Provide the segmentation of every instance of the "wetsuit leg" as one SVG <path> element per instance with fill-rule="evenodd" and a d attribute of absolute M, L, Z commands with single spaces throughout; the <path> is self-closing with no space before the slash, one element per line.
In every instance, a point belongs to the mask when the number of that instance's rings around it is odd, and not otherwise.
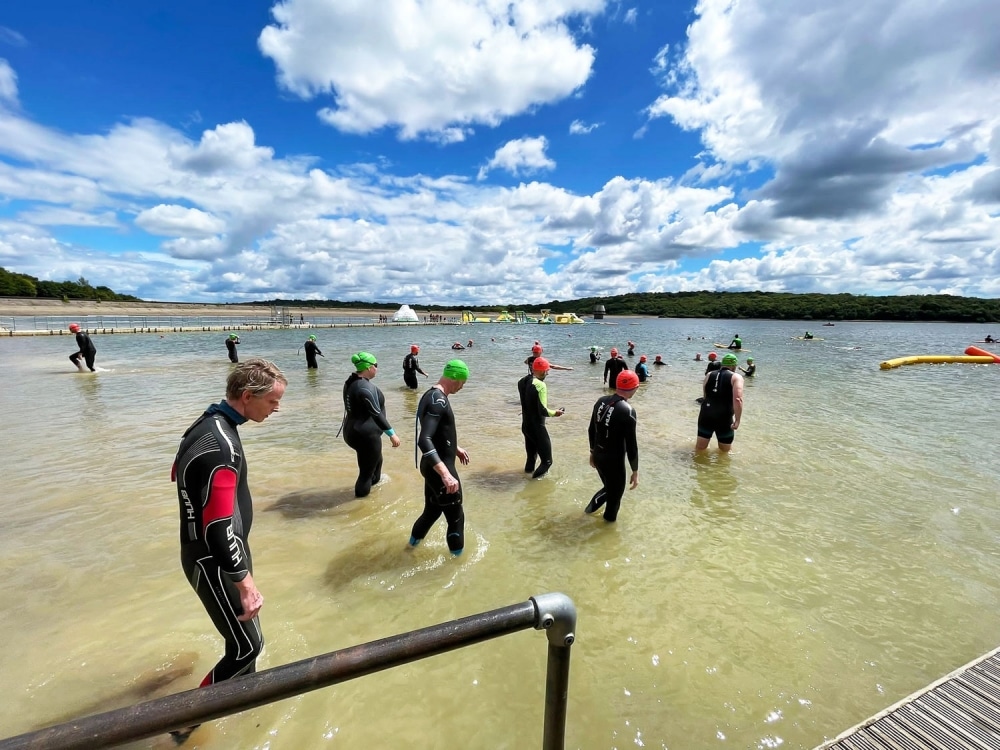
<path fill-rule="evenodd" d="M 545 475 L 553 463 L 551 441 L 547 431 L 544 425 L 536 425 L 534 433 L 534 440 L 540 461 L 532 476 L 534 478 L 539 478 Z"/>
<path fill-rule="evenodd" d="M 381 472 L 383 460 L 381 435 L 377 433 L 373 435 L 362 434 L 352 430 L 346 437 L 346 442 L 356 452 L 359 475 L 355 485 L 355 496 L 360 498 L 369 495 L 372 485 L 377 483 L 381 478 Z"/>
<path fill-rule="evenodd" d="M 527 474 L 533 472 L 535 469 L 538 452 L 535 442 L 533 426 L 523 423 L 521 430 L 524 437 L 526 456 L 526 461 L 524 470 Z"/>
<path fill-rule="evenodd" d="M 627 483 L 624 456 L 606 457 L 595 454 L 594 463 L 603 484 L 602 488 L 595 494 L 585 510 L 589 514 L 597 511 L 602 505 L 606 506 L 603 516 L 606 521 L 612 522 L 616 520 L 620 505 Z"/>
<path fill-rule="evenodd" d="M 411 370 L 404 370 L 403 380 L 406 386 L 412 389 L 418 389 L 418 383 L 415 371 Z"/>
<path fill-rule="evenodd" d="M 84 355 L 84 359 L 87 366 L 92 372 L 96 371 L 94 365 L 96 354 L 88 354 Z"/>
<path fill-rule="evenodd" d="M 79 361 L 83 355 L 79 352 L 76 352 L 68 356 L 70 360 L 75 366 L 79 367 Z"/>
<path fill-rule="evenodd" d="M 424 494 L 425 498 L 424 511 L 412 526 L 410 544 L 415 547 L 426 535 L 435 522 L 443 514 L 447 522 L 446 540 L 450 551 L 457 556 L 464 549 L 464 510 L 462 504 L 462 488 L 460 478 L 458 492 L 449 494 L 445 493 L 443 481 L 433 469 L 428 469 L 424 474 L 424 467 L 420 467 L 425 478 Z M 449 468 L 450 473 L 458 479 L 458 476 L 453 466 Z"/>
<path fill-rule="evenodd" d="M 318 363 L 315 357 L 307 357 L 307 369 L 318 369 Z"/>
<path fill-rule="evenodd" d="M 254 672 L 257 658 L 263 649 L 264 641 L 257 616 L 248 622 L 240 622 L 237 618 L 242 612 L 238 590 L 210 556 L 189 559 L 182 549 L 182 566 L 188 579 L 220 634 L 225 638 L 225 654 L 204 679 L 201 686 L 212 684 L 237 676 Z"/>

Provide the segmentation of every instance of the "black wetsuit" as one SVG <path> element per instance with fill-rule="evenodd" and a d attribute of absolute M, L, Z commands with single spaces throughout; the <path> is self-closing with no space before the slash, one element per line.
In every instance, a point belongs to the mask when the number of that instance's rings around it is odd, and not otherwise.
<path fill-rule="evenodd" d="M 447 395 L 437 387 L 432 387 L 421 397 L 416 414 L 418 429 L 417 445 L 422 454 L 419 466 L 421 474 L 424 478 L 424 510 L 412 527 L 411 544 L 419 543 L 443 513 L 447 522 L 446 541 L 450 550 L 456 554 L 464 549 L 464 518 L 462 485 L 455 466 L 458 446 L 455 418 Z M 459 482 L 456 493 L 446 493 L 443 480 L 434 468 L 438 461 L 443 462 L 450 473 Z"/>
<path fill-rule="evenodd" d="M 627 484 L 625 465 L 626 456 L 632 471 L 638 471 L 638 448 L 636 435 L 637 419 L 636 412 L 626 400 L 617 394 L 601 397 L 595 404 L 588 431 L 591 454 L 603 486 L 592 498 L 586 509 L 589 514 L 606 504 L 603 516 L 608 521 L 615 522 Z"/>
<path fill-rule="evenodd" d="M 525 472 L 533 472 L 533 478 L 544 476 L 552 465 L 552 452 L 551 441 L 546 428 L 546 418 L 556 413 L 547 407 L 547 387 L 543 380 L 536 379 L 532 373 L 520 379 L 517 385 L 521 407 L 522 421 L 521 431 L 524 436 L 526 455 Z M 536 470 L 536 459 L 541 459 Z"/>
<path fill-rule="evenodd" d="M 384 431 L 391 434 L 392 429 L 384 413 L 385 398 L 381 391 L 368 380 L 353 372 L 345 382 L 343 392 L 345 411 L 343 433 L 345 442 L 356 451 L 359 475 L 355 485 L 355 497 L 364 497 L 369 494 L 372 486 L 380 481 L 383 461 L 381 436 Z"/>
<path fill-rule="evenodd" d="M 598 361 L 598 353 L 595 351 L 591 351 L 590 354 L 590 362 L 595 365 Z"/>
<path fill-rule="evenodd" d="M 78 351 L 68 357 L 74 365 L 79 366 L 79 360 L 82 356 L 89 370 L 93 372 L 96 371 L 94 365 L 96 354 L 96 348 L 88 334 L 84 331 L 80 331 L 75 334 Z"/>
<path fill-rule="evenodd" d="M 182 568 L 217 629 L 225 640 L 225 654 L 202 681 L 203 686 L 255 671 L 255 662 L 264 642 L 257 616 L 245 623 L 236 619 L 244 613 L 236 583 L 254 570 L 248 540 L 253 517 L 252 503 L 247 481 L 247 468 L 237 426 L 247 421 L 224 401 L 208 408 L 183 435 L 173 466 L 172 480 L 176 482 L 180 513 L 180 535 Z"/>
<path fill-rule="evenodd" d="M 317 355 L 323 355 L 316 342 L 310 339 L 305 342 L 304 347 L 307 364 L 307 369 L 318 369 Z"/>
<path fill-rule="evenodd" d="M 239 343 L 238 339 L 226 338 L 226 345 L 228 352 L 229 360 L 234 363 L 238 363 L 237 344 Z"/>
<path fill-rule="evenodd" d="M 735 432 L 732 427 L 734 415 L 733 404 L 733 390 L 732 381 L 734 373 L 730 369 L 722 368 L 707 376 L 704 386 L 702 399 L 698 420 L 697 433 L 699 437 L 710 439 L 714 433 L 720 444 L 732 444 Z"/>
<path fill-rule="evenodd" d="M 408 353 L 403 360 L 403 377 L 405 385 L 412 389 L 418 388 L 418 381 L 416 375 L 418 372 L 426 376 L 426 373 L 420 368 L 417 356 L 413 353 Z"/>
<path fill-rule="evenodd" d="M 634 356 L 635 351 L 633 346 L 630 345 L 627 350 L 627 355 L 630 356 Z"/>
<path fill-rule="evenodd" d="M 722 365 L 721 360 L 717 359 L 715 360 L 711 360 L 706 367 L 705 374 L 707 374 L 712 371 L 721 369 Z"/>
<path fill-rule="evenodd" d="M 756 369 L 756 364 L 749 364 L 745 369 L 741 368 L 742 371 L 745 377 L 754 377 Z"/>
<path fill-rule="evenodd" d="M 608 359 L 605 365 L 604 376 L 604 382 L 608 387 L 615 388 L 617 377 L 621 372 L 629 369 L 627 363 L 619 355 Z"/>

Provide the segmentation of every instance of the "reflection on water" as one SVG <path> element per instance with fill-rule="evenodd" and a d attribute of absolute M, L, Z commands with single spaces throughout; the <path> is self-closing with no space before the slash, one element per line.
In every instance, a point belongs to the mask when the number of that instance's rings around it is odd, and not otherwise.
<path fill-rule="evenodd" d="M 818 342 L 799 342 L 802 324 L 740 321 L 738 327 L 758 366 L 732 455 L 693 452 L 703 364 L 692 356 L 737 330 L 733 321 L 645 320 L 629 326 L 524 327 L 340 329 L 324 334 L 321 368 L 306 370 L 299 331 L 254 331 L 242 336 L 241 356 L 272 356 L 290 378 L 281 410 L 263 424 L 241 427 L 257 512 L 251 537 L 257 582 L 267 601 L 260 617 L 267 641 L 261 669 L 558 591 L 571 595 L 579 610 L 578 639 L 573 648 L 567 747 L 580 747 L 811 747 L 995 646 L 1000 626 L 1000 583 L 994 573 L 1000 527 L 999 480 L 983 447 L 994 445 L 996 422 L 981 404 L 996 388 L 1000 367 L 959 365 L 917 366 L 881 372 L 878 361 L 908 354 L 960 352 L 982 334 L 976 326 L 839 323 Z M 106 336 L 99 343 L 102 372 L 80 376 L 66 360 L 65 343 L 45 338 L 0 340 L 7 380 L 0 394 L 3 421 L 5 494 L 0 503 L 0 565 L 16 574 L 0 578 L 0 626 L 6 639 L 0 663 L 9 690 L 0 709 L 0 737 L 161 693 L 193 688 L 218 657 L 221 643 L 179 569 L 176 498 L 168 477 L 179 436 L 206 405 L 221 398 L 229 365 L 214 334 L 170 334 L 165 337 Z M 452 747 L 532 747 L 540 742 L 546 641 L 539 633 L 523 633 L 214 722 L 195 737 L 198 747 L 316 748 L 335 739 L 348 747 Z M 460 559 L 449 556 L 440 523 L 416 550 L 405 544 L 423 503 L 422 480 L 414 465 L 414 414 L 420 394 L 436 380 L 457 338 L 479 342 L 461 353 L 473 372 L 467 387 L 452 398 L 461 442 L 473 460 L 460 470 L 465 490 L 467 548 Z M 631 400 L 639 415 L 640 486 L 626 493 L 616 525 L 582 513 L 600 481 L 588 462 L 587 421 L 601 388 L 602 367 L 587 364 L 589 346 L 622 348 L 627 338 L 668 361 Z M 386 363 L 377 380 L 403 447 L 385 450 L 385 478 L 366 499 L 354 499 L 355 455 L 336 434 L 343 412 L 341 389 L 354 351 L 369 350 Z M 551 400 L 569 411 L 549 422 L 555 465 L 541 481 L 526 476 L 516 386 L 535 338 L 551 360 L 576 369 L 548 377 Z M 403 387 L 400 363 L 411 343 L 421 344 L 421 367 L 431 374 L 416 392 Z"/>

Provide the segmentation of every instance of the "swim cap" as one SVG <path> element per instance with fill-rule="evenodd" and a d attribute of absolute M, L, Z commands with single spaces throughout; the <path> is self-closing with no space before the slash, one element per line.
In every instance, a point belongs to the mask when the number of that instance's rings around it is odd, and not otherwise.
<path fill-rule="evenodd" d="M 377 364 L 377 358 L 371 353 L 362 351 L 352 355 L 351 360 L 355 367 L 357 372 L 362 372 Z"/>
<path fill-rule="evenodd" d="M 738 359 L 736 355 L 731 353 L 728 353 L 723 356 L 722 361 L 722 366 L 734 366 L 738 364 Z"/>
<path fill-rule="evenodd" d="M 453 359 L 446 364 L 443 371 L 443 377 L 454 380 L 461 381 L 466 381 L 469 376 L 469 367 L 461 360 L 457 359 Z"/>
<path fill-rule="evenodd" d="M 620 390 L 631 390 L 637 388 L 639 384 L 639 379 L 635 372 L 628 370 L 620 372 L 617 377 L 616 384 L 616 388 Z"/>
<path fill-rule="evenodd" d="M 234 340 L 238 338 L 238 335 L 234 333 L 230 333 L 228 338 Z"/>
<path fill-rule="evenodd" d="M 748 362 L 746 363 L 751 363 L 754 361 L 752 357 L 748 357 L 746 361 Z"/>
<path fill-rule="evenodd" d="M 610 351 L 611 356 L 617 356 L 619 352 L 618 352 L 617 348 L 612 348 Z"/>
<path fill-rule="evenodd" d="M 312 341 L 314 341 L 316 340 L 316 336 L 314 335 L 309 335 L 308 339 Z"/>
<path fill-rule="evenodd" d="M 595 346 L 591 346 L 590 349 L 590 351 L 595 352 L 597 351 L 597 347 Z"/>
<path fill-rule="evenodd" d="M 419 352 L 419 346 L 415 344 L 414 344 L 410 346 L 410 351 L 415 354 Z"/>
<path fill-rule="evenodd" d="M 532 354 L 539 355 L 542 353 L 542 347 L 537 344 L 532 347 L 531 352 L 532 350 Z"/>
<path fill-rule="evenodd" d="M 537 356 L 532 363 L 532 371 L 539 373 L 544 373 L 550 370 L 550 363 L 543 357 Z"/>
<path fill-rule="evenodd" d="M 80 329 L 80 325 L 77 323 L 71 323 L 68 327 L 71 332 L 78 332 Z"/>
<path fill-rule="evenodd" d="M 642 355 L 641 354 L 639 362 L 643 362 L 647 361 L 647 357 L 646 355 Z"/>
<path fill-rule="evenodd" d="M 655 361 L 661 361 L 662 359 L 662 355 L 656 355 L 655 357 Z"/>
<path fill-rule="evenodd" d="M 714 352 L 709 352 L 708 357 L 708 359 L 713 360 L 717 359 L 717 354 Z"/>

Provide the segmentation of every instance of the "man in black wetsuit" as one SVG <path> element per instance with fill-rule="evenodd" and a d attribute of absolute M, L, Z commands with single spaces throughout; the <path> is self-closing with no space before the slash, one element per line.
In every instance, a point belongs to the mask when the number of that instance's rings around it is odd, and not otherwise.
<path fill-rule="evenodd" d="M 712 435 L 716 436 L 720 451 L 729 452 L 741 420 L 743 405 L 743 376 L 735 371 L 739 360 L 735 354 L 728 353 L 721 359 L 721 368 L 706 375 L 703 385 L 703 398 L 697 424 L 696 451 L 702 451 L 708 448 Z"/>
<path fill-rule="evenodd" d="M 316 335 L 310 335 L 304 345 L 305 353 L 307 364 L 307 369 L 318 369 L 317 355 L 324 356 L 316 343 Z"/>
<path fill-rule="evenodd" d="M 424 478 L 424 510 L 412 527 L 409 543 L 412 548 L 418 545 L 441 515 L 445 517 L 447 523 L 446 542 L 453 556 L 460 555 L 464 548 L 464 518 L 462 486 L 455 467 L 456 457 L 464 466 L 470 462 L 469 453 L 458 445 L 456 424 L 449 397 L 463 388 L 469 377 L 469 368 L 462 360 L 454 359 L 447 363 L 438 382 L 423 395 L 418 405 L 416 415 L 419 426 L 417 444 L 422 454 L 419 465 L 421 474 Z"/>
<path fill-rule="evenodd" d="M 78 351 L 69 356 L 70 361 L 82 371 L 80 360 L 82 358 L 91 372 L 95 372 L 94 362 L 96 355 L 96 348 L 89 336 L 86 332 L 82 331 L 79 323 L 71 323 L 68 328 L 75 336 Z"/>
<path fill-rule="evenodd" d="M 639 385 L 638 375 L 631 371 L 624 371 L 617 377 L 615 394 L 602 397 L 595 403 L 588 431 L 590 450 L 590 465 L 597 470 L 603 486 L 592 498 L 584 511 L 589 514 L 596 512 L 602 505 L 606 506 L 603 516 L 606 521 L 612 522 L 616 520 L 626 485 L 625 458 L 632 470 L 629 485 L 632 490 L 638 486 L 638 448 L 636 434 L 637 416 L 628 401 L 635 393 Z"/>
<path fill-rule="evenodd" d="M 240 343 L 238 335 L 234 333 L 230 333 L 226 340 L 226 344 L 229 360 L 233 363 L 238 363 L 237 345 Z"/>
<path fill-rule="evenodd" d="M 401 442 L 388 421 L 384 412 L 385 400 L 383 393 L 369 381 L 377 375 L 377 362 L 375 356 L 367 352 L 359 352 L 350 358 L 356 369 L 344 383 L 343 394 L 345 413 L 342 428 L 345 442 L 356 452 L 359 475 L 355 485 L 355 497 L 364 497 L 369 494 L 372 486 L 380 481 L 383 462 L 381 437 L 383 432 L 389 437 L 393 448 L 399 447 Z"/>
<path fill-rule="evenodd" d="M 528 367 L 529 373 L 533 372 L 533 363 L 537 358 L 542 356 L 543 348 L 537 341 L 532 347 L 531 354 L 523 361 Z M 549 369 L 554 370 L 570 371 L 574 368 L 559 365 L 549 362 Z"/>
<path fill-rule="evenodd" d="M 558 417 L 563 415 L 564 409 L 551 410 L 547 405 L 547 386 L 544 381 L 550 368 L 549 360 L 537 355 L 532 362 L 532 373 L 519 380 L 517 385 L 521 407 L 522 421 L 522 432 L 525 442 L 526 457 L 525 472 L 532 473 L 532 478 L 540 478 L 547 473 L 552 464 L 552 448 L 545 421 L 547 417 Z M 541 459 L 536 470 L 536 459 Z"/>
<path fill-rule="evenodd" d="M 617 378 L 620 373 L 630 369 L 624 359 L 620 357 L 617 348 L 610 349 L 610 355 L 605 365 L 604 376 L 604 384 L 605 386 L 614 388 Z"/>
<path fill-rule="evenodd" d="M 180 515 L 181 564 L 187 578 L 225 642 L 225 654 L 200 683 L 205 686 L 255 671 L 255 663 L 264 643 L 258 617 L 264 599 L 254 583 L 252 558 L 248 542 L 254 512 L 247 479 L 247 465 L 237 427 L 247 421 L 262 422 L 278 409 L 288 381 L 274 363 L 253 358 L 232 369 L 227 379 L 225 400 L 208 408 L 187 430 L 181 440 L 170 477 L 176 483 Z M 180 745 L 196 727 L 170 733 Z"/>
<path fill-rule="evenodd" d="M 752 377 L 755 375 L 756 367 L 754 363 L 754 359 L 748 356 L 746 362 L 748 367 L 744 368 L 740 367 L 739 370 L 743 373 L 745 377 Z"/>
<path fill-rule="evenodd" d="M 419 362 L 417 356 L 419 352 L 419 345 L 413 344 L 410 348 L 410 353 L 405 356 L 403 360 L 403 377 L 405 385 L 409 388 L 414 389 L 418 389 L 418 381 L 416 375 L 418 372 L 426 377 L 427 373 L 420 368 Z"/>

